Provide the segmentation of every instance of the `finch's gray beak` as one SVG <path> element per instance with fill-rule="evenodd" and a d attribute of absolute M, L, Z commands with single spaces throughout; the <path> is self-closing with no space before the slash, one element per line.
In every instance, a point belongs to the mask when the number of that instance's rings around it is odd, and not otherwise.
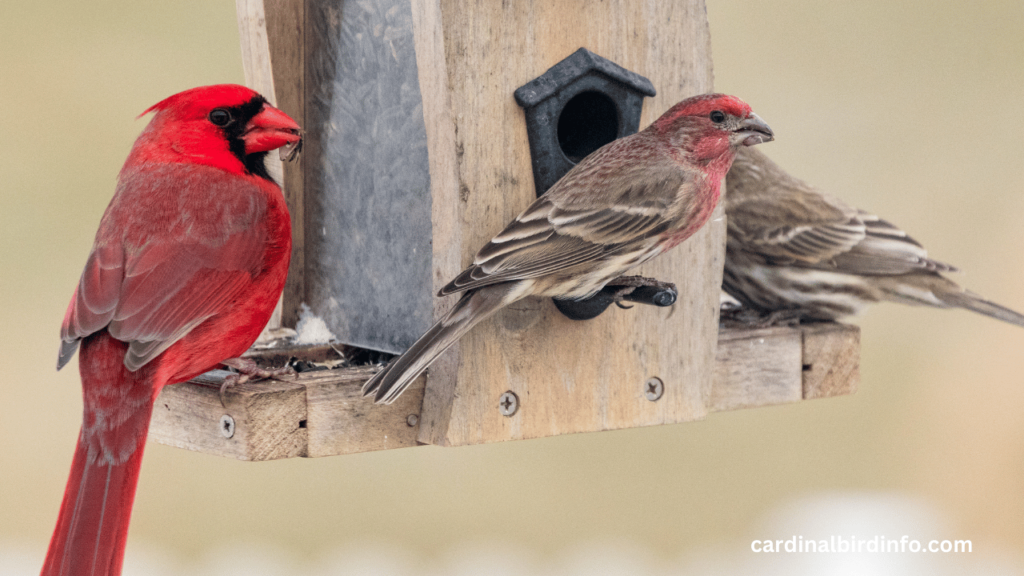
<path fill-rule="evenodd" d="M 733 141 L 745 146 L 751 146 L 762 143 L 772 141 L 774 137 L 772 130 L 763 120 L 754 113 L 750 113 L 750 115 L 740 123 L 739 127 L 733 132 L 734 136 Z"/>

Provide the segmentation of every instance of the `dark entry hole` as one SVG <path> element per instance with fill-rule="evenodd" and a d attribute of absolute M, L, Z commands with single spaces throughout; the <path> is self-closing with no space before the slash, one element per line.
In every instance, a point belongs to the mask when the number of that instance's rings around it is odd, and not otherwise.
<path fill-rule="evenodd" d="M 612 99 L 600 92 L 588 91 L 579 94 L 567 102 L 559 116 L 557 133 L 560 149 L 572 163 L 577 163 L 595 150 L 615 139 L 619 130 L 617 109 Z"/>

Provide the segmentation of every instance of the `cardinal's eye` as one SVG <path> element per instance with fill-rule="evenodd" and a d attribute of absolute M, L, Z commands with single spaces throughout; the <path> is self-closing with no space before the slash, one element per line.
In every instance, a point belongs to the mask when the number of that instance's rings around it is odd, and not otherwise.
<path fill-rule="evenodd" d="M 715 110 L 710 113 L 709 117 L 712 122 L 716 123 L 720 123 L 724 122 L 726 118 L 726 114 L 719 110 Z"/>
<path fill-rule="evenodd" d="M 232 119 L 232 114 L 227 110 L 222 108 L 218 108 L 210 111 L 208 118 L 213 124 L 223 127 L 230 123 Z"/>

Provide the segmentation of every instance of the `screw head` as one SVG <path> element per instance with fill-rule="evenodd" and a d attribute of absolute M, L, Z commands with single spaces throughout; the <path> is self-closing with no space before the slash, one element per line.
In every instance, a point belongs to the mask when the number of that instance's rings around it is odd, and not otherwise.
<path fill-rule="evenodd" d="M 511 391 L 507 391 L 501 395 L 499 399 L 498 407 L 501 414 L 507 417 L 514 415 L 517 411 L 519 406 L 519 400 L 517 395 Z"/>
<path fill-rule="evenodd" d="M 659 377 L 651 377 L 644 383 L 644 393 L 646 398 L 650 401 L 657 401 L 663 396 L 664 390 L 664 383 Z"/>
<path fill-rule="evenodd" d="M 235 432 L 235 423 L 233 418 L 229 415 L 224 414 L 220 419 L 219 428 L 222 436 L 229 439 L 232 438 Z"/>
<path fill-rule="evenodd" d="M 417 414 L 409 414 L 406 419 L 407 426 L 414 427 L 418 425 L 419 417 Z"/>

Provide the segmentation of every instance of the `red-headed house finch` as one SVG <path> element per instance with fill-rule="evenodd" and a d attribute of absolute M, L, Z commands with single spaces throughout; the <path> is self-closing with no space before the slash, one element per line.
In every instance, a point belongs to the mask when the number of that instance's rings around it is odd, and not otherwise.
<path fill-rule="evenodd" d="M 927 258 L 926 250 L 902 230 L 872 214 L 850 206 L 789 175 L 760 151 L 746 149 L 739 151 L 728 175 L 725 208 L 727 216 L 727 253 L 722 288 L 743 305 L 766 318 L 773 315 L 792 319 L 833 320 L 856 313 L 871 303 L 888 301 L 945 308 L 960 307 L 1024 327 L 1024 316 L 973 294 L 941 275 L 956 268 Z"/>
<path fill-rule="evenodd" d="M 63 502 L 41 575 L 120 575 L 134 495 L 154 401 L 164 385 L 185 381 L 245 352 L 266 325 L 282 291 L 290 259 L 290 218 L 281 190 L 268 174 L 263 161 L 269 150 L 294 151 L 301 141 L 299 125 L 256 93 L 239 85 L 199 87 L 170 97 L 146 111 L 156 113 L 136 141 L 120 173 L 114 197 L 103 216 L 90 255 L 63 322 L 58 367 L 64 367 L 78 347 L 84 404 L 83 422 Z"/>
<path fill-rule="evenodd" d="M 439 292 L 439 296 L 464 292 L 451 311 L 420 338 L 409 349 L 365 384 L 364 394 L 375 393 L 376 402 L 391 403 L 438 357 L 476 324 L 514 301 L 531 296 L 579 299 L 590 297 L 628 270 L 683 242 L 706 223 L 719 200 L 721 183 L 732 162 L 736 149 L 772 140 L 771 130 L 744 102 L 732 96 L 709 94 L 682 100 L 643 131 L 609 143 L 586 157 L 478 252 L 472 264 Z"/>

